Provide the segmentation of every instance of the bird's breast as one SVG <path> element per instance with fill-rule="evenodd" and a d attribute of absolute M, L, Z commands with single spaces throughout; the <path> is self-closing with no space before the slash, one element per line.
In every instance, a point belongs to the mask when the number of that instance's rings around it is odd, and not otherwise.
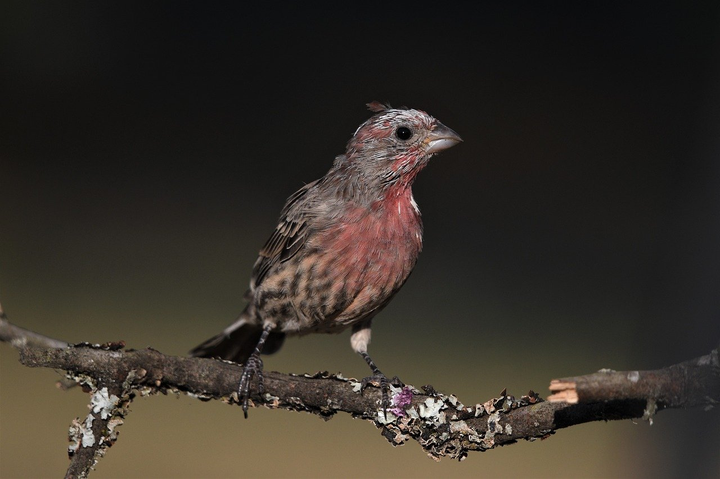
<path fill-rule="evenodd" d="M 373 315 L 382 308 L 404 283 L 414 267 L 422 247 L 422 224 L 418 210 L 409 191 L 407 195 L 392 196 L 369 207 L 354 207 L 347 210 L 343 220 L 337 222 L 318 235 L 317 248 L 321 251 L 325 261 L 332 271 L 329 275 L 334 280 L 326 282 L 330 290 L 329 298 L 334 298 L 333 304 L 328 304 L 327 313 L 334 317 L 333 322 L 345 325 Z"/>
<path fill-rule="evenodd" d="M 412 270 L 422 247 L 422 224 L 417 208 L 409 192 L 406 196 L 396 195 L 370 206 L 348 206 L 328 224 L 314 230 L 300 252 L 291 261 L 279 265 L 288 273 L 271 275 L 262 283 L 261 291 L 256 292 L 255 303 L 259 309 L 285 332 L 293 334 L 304 334 L 312 332 L 337 332 L 354 323 L 373 316 L 382 309 L 405 282 Z"/>

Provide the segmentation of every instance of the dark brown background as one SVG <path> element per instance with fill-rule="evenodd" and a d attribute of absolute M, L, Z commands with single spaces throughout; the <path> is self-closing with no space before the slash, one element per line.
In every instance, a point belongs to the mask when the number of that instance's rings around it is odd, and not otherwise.
<path fill-rule="evenodd" d="M 680 7 L 650 3 L 556 6 L 528 3 L 459 5 L 413 3 L 253 7 L 183 3 L 129 3 L 4 2 L 0 14 L 0 297 L 9 317 L 19 324 L 72 342 L 124 340 L 133 348 L 150 346 L 179 355 L 225 326 L 239 312 L 255 254 L 270 233 L 285 198 L 304 183 L 323 175 L 357 126 L 369 116 L 363 103 L 377 100 L 424 109 L 461 134 L 466 142 L 434 159 L 417 181 L 415 192 L 426 222 L 425 250 L 408 285 L 377 319 L 371 351 L 383 370 L 416 385 L 429 383 L 470 403 L 485 401 L 506 387 L 517 396 L 531 388 L 544 392 L 550 379 L 602 369 L 649 369 L 706 353 L 720 342 L 720 4 L 696 2 Z M 720 420 L 717 411 L 665 412 L 651 426 L 641 421 L 579 426 L 546 440 L 470 456 L 464 463 L 432 463 L 414 443 L 395 450 L 369 425 L 340 416 L 327 424 L 307 415 L 255 410 L 245 422 L 239 409 L 180 397 L 137 399 L 117 444 L 99 466 L 96 477 L 161 476 L 356 476 L 695 477 L 720 475 Z M 86 415 L 87 397 L 76 390 L 65 394 L 52 388 L 57 372 L 23 370 L 9 346 L 0 347 L 0 476 L 57 476 L 65 467 L 66 430 L 71 418 Z M 346 376 L 364 376 L 367 366 L 350 351 L 347 334 L 291 340 L 265 367 L 286 372 L 342 371 Z"/>

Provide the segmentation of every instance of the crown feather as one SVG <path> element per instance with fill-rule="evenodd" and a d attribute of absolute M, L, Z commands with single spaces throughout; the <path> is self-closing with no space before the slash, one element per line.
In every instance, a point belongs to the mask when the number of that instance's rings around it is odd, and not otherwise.
<path fill-rule="evenodd" d="M 382 103 L 377 101 L 373 101 L 371 102 L 366 104 L 366 105 L 370 111 L 377 113 L 389 110 L 392 108 L 389 103 Z"/>

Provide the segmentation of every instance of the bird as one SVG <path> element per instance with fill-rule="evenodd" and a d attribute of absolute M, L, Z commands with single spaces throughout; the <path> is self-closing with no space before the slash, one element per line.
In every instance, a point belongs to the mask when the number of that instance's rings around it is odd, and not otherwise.
<path fill-rule="evenodd" d="M 262 354 L 270 354 L 279 350 L 287 336 L 300 336 L 312 333 L 337 333 L 351 327 L 351 348 L 362 357 L 370 368 L 372 375 L 362 380 L 362 391 L 368 384 L 380 383 L 383 408 L 387 410 L 389 381 L 368 354 L 373 318 L 383 309 L 406 282 L 415 265 L 422 248 L 423 225 L 419 208 L 413 197 L 412 187 L 417 175 L 434 155 L 461 142 L 458 134 L 424 111 L 405 107 L 393 108 L 388 104 L 374 101 L 365 105 L 374 114 L 359 126 L 347 144 L 345 153 L 337 156 L 328 172 L 321 178 L 305 185 L 287 199 L 275 229 L 261 250 L 252 270 L 249 288 L 245 295 L 247 304 L 235 322 L 189 352 L 191 356 L 229 360 L 244 365 L 237 393 L 246 418 L 252 381 L 257 375 L 257 391 L 264 393 Z"/>

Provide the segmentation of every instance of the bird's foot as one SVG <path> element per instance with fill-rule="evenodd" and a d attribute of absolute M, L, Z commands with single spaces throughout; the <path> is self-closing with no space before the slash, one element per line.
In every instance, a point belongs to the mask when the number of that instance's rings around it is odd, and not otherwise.
<path fill-rule="evenodd" d="M 378 371 L 372 376 L 366 377 L 361 380 L 361 393 L 371 384 L 377 384 L 381 390 L 381 403 L 384 415 L 387 416 L 387 409 L 391 407 L 389 396 L 389 386 L 392 385 L 396 387 L 403 387 L 404 385 L 400 379 L 396 376 L 389 380 L 384 374 Z"/>
<path fill-rule="evenodd" d="M 259 394 L 264 394 L 263 361 L 258 354 L 253 353 L 248 359 L 243 367 L 243 370 L 238 389 L 238 398 L 242 403 L 242 407 L 245 419 L 248 417 L 248 411 L 250 391 L 251 382 L 254 376 L 257 376 L 257 389 Z"/>

